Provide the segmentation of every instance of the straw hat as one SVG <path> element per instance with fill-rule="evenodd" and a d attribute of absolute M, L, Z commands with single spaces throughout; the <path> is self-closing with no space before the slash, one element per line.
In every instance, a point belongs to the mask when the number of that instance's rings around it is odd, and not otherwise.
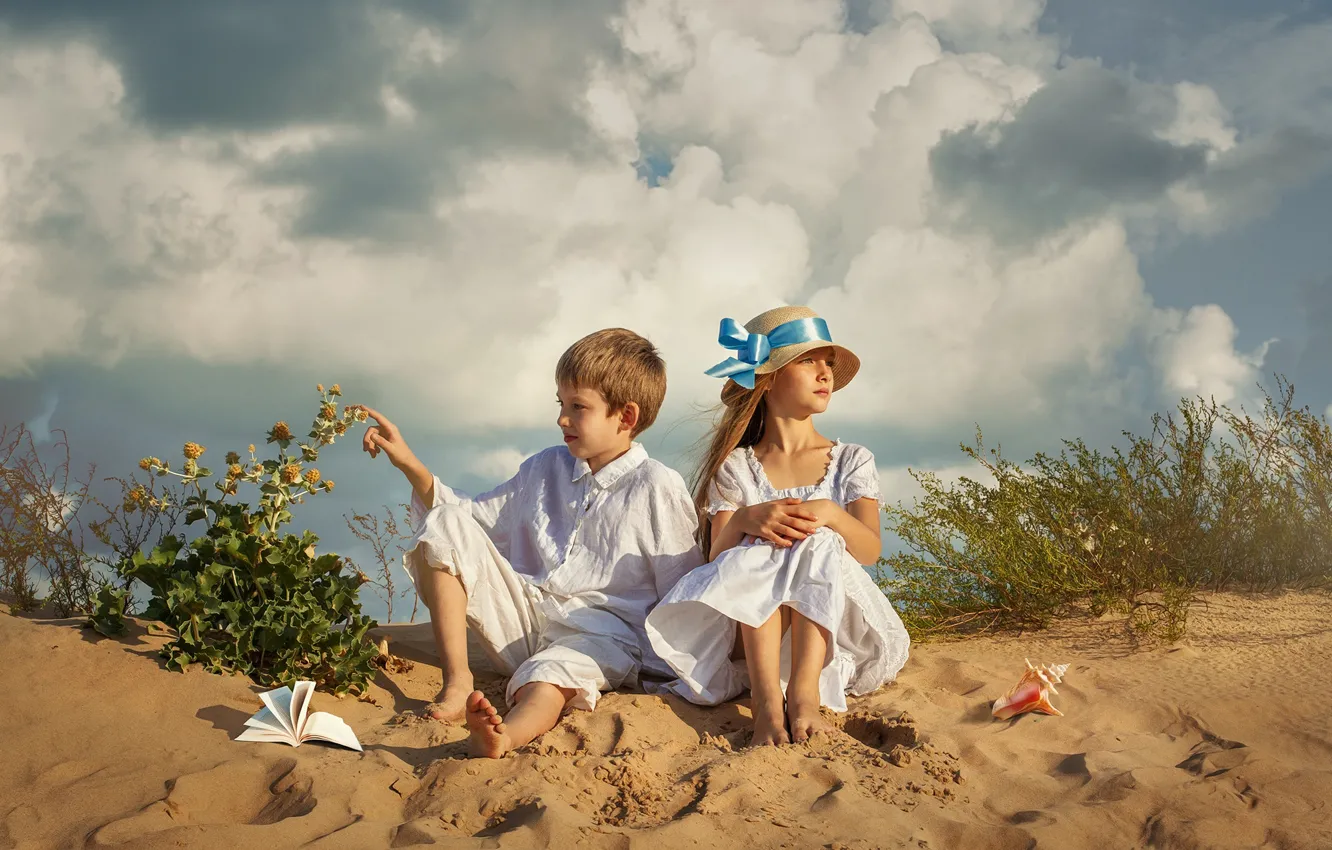
<path fill-rule="evenodd" d="M 750 356 L 741 353 L 741 360 L 732 358 L 714 367 L 708 373 L 716 377 L 728 377 L 744 385 L 752 384 L 752 379 L 746 382 L 746 375 L 752 365 L 752 375 L 760 375 L 775 372 L 808 351 L 830 347 L 835 351 L 834 391 L 843 388 L 851 381 L 860 368 L 859 358 L 846 347 L 833 343 L 825 322 L 812 310 L 803 306 L 783 306 L 763 312 L 744 325 L 744 334 L 736 333 L 733 320 L 723 320 L 721 334 L 723 346 L 741 351 L 740 336 L 762 336 L 771 347 L 765 359 L 760 355 L 757 364 L 753 358 L 755 340 L 747 339 Z M 800 340 L 786 344 L 778 344 L 791 335 Z"/>

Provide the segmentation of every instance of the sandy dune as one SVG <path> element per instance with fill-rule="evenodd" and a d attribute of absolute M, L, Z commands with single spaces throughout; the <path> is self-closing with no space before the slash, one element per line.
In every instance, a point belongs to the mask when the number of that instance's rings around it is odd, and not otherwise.
<path fill-rule="evenodd" d="M 553 731 L 506 760 L 464 760 L 463 730 L 413 716 L 440 684 L 425 626 L 386 626 L 395 654 L 420 662 L 412 670 L 381 677 L 367 701 L 316 694 L 314 707 L 338 713 L 356 729 L 367 751 L 232 742 L 261 690 L 242 678 L 164 672 L 153 653 L 163 640 L 138 628 L 126 640 L 104 640 L 73 622 L 0 617 L 0 848 L 571 847 L 645 848 L 730 846 L 851 848 L 1332 847 L 1332 599 L 1315 593 L 1268 597 L 1214 596 L 1194 613 L 1190 638 L 1169 646 L 1135 648 L 1115 622 L 1069 624 L 1036 636 L 983 638 L 918 647 L 897 684 L 859 700 L 838 721 L 845 730 L 798 746 L 745 750 L 748 710 L 744 702 L 709 710 L 641 694 L 609 694 L 595 713 L 573 713 Z M 1071 664 L 1055 703 L 1066 717 L 1025 716 L 1005 723 L 989 719 L 989 702 L 1021 674 L 1024 659 Z M 481 684 L 497 698 L 503 683 L 489 676 Z"/>

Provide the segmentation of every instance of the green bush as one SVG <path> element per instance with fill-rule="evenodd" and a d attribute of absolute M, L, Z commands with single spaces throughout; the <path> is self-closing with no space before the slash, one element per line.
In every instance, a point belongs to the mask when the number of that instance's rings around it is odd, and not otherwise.
<path fill-rule="evenodd" d="M 125 609 L 131 593 L 128 580 L 141 582 L 152 595 L 142 616 L 164 622 L 176 635 L 162 650 L 169 669 L 181 670 L 195 661 L 211 672 L 241 671 L 263 685 L 288 684 L 297 679 L 313 679 L 319 688 L 339 693 L 363 691 L 375 671 L 371 663 L 378 650 L 365 638 L 374 621 L 362 614 L 356 592 L 368 579 L 334 553 L 315 555 L 316 536 L 308 531 L 298 535 L 278 531 L 293 519 L 289 507 L 335 487 L 312 466 L 321 447 L 332 443 L 366 415 L 358 406 L 347 406 L 339 417 L 333 399 L 341 394 L 336 383 L 327 393 L 320 385 L 320 409 L 306 443 L 298 443 L 299 454 L 287 454 L 293 438 L 285 422 L 275 423 L 266 442 L 279 446 L 276 459 L 259 460 L 251 444 L 248 462 L 229 452 L 226 473 L 210 492 L 202 483 L 213 474 L 197 462 L 206 449 L 195 443 L 185 443 L 183 471 L 177 472 L 159 458 L 145 458 L 139 465 L 160 477 L 178 476 L 184 493 L 185 525 L 203 523 L 206 531 L 188 544 L 175 534 L 165 535 L 147 557 L 138 551 L 117 568 L 127 587 L 104 587 L 98 594 L 89 625 L 102 634 L 124 634 Z M 167 495 L 159 499 L 138 488 L 128 495 L 126 510 L 159 511 L 169 507 Z M 234 499 L 241 485 L 254 485 L 260 494 L 257 507 Z"/>
<path fill-rule="evenodd" d="M 1332 575 L 1332 434 L 1325 419 L 1293 405 L 1294 387 L 1278 376 L 1278 398 L 1266 393 L 1262 413 L 1256 418 L 1203 399 L 1182 401 L 1176 414 L 1153 416 L 1151 436 L 1139 437 L 1125 431 L 1129 448 L 1102 455 L 1079 440 L 1066 440 L 1058 456 L 1038 454 L 1022 467 L 985 448 L 979 428 L 974 446 L 961 446 L 995 480 L 990 485 L 967 478 L 947 487 L 933 474 L 911 472 L 925 493 L 910 507 L 889 508 L 886 522 L 910 550 L 880 560 L 878 578 L 914 635 L 994 629 L 1036 629 L 1073 612 L 1121 612 L 1136 633 L 1172 639 L 1184 634 L 1189 606 L 1199 590 L 1265 590 L 1326 586 Z"/>

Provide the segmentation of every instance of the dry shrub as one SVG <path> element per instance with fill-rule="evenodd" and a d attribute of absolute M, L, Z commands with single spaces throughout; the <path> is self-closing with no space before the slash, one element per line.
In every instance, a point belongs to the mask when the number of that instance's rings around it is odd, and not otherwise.
<path fill-rule="evenodd" d="M 1022 467 L 985 448 L 979 427 L 974 445 L 961 448 L 995 478 L 993 487 L 965 478 L 946 488 L 932 473 L 912 473 L 925 492 L 912 507 L 889 508 L 887 523 L 910 550 L 880 560 L 878 577 L 913 634 L 1035 628 L 1074 611 L 1123 612 L 1134 632 L 1171 639 L 1184 634 L 1189 604 L 1199 590 L 1265 590 L 1326 586 L 1332 576 L 1332 434 L 1325 419 L 1293 404 L 1294 386 L 1278 376 L 1276 397 L 1265 391 L 1263 411 L 1255 416 L 1200 399 L 1182 401 L 1176 413 L 1153 416 L 1151 435 L 1141 438 L 1125 431 L 1129 447 L 1102 454 L 1078 440 L 1066 440 L 1058 456 L 1038 454 Z"/>
<path fill-rule="evenodd" d="M 95 563 L 83 553 L 84 530 L 78 515 L 86 503 L 93 472 L 91 466 L 85 481 L 74 479 L 70 471 L 70 450 L 64 431 L 52 431 L 55 440 L 49 451 L 57 457 L 52 465 L 39 451 L 31 432 L 22 423 L 15 428 L 4 426 L 0 433 L 0 590 L 11 599 L 16 610 L 32 612 L 48 602 L 60 617 L 87 610 L 102 583 Z"/>
<path fill-rule="evenodd" d="M 375 572 L 369 574 L 369 585 L 379 597 L 386 602 L 388 623 L 394 621 L 393 612 L 396 595 L 396 585 L 393 578 L 395 563 L 400 564 L 405 548 L 401 543 L 411 537 L 403 533 L 390 507 L 384 505 L 382 518 L 376 514 L 355 513 L 351 517 L 343 516 L 346 526 L 356 538 L 369 544 L 375 556 L 376 564 Z M 415 621 L 416 605 L 414 601 L 411 619 Z M 410 522 L 404 522 L 404 527 L 410 527 Z M 404 512 L 409 506 L 403 505 Z"/>

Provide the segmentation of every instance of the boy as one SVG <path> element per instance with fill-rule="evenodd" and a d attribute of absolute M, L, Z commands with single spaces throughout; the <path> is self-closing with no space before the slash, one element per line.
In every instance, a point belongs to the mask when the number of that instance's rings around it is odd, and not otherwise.
<path fill-rule="evenodd" d="M 625 329 L 606 329 L 579 340 L 562 355 L 556 367 L 558 418 L 565 442 L 526 459 L 512 479 L 473 499 L 442 484 L 413 454 L 396 428 L 377 411 L 366 409 L 377 424 L 367 429 L 362 447 L 374 457 L 382 450 L 413 486 L 411 519 L 416 535 L 403 561 L 429 610 L 445 683 L 430 714 L 439 720 L 467 720 L 472 755 L 496 758 L 553 728 L 566 707 L 592 710 L 600 692 L 635 683 L 641 669 L 673 678 L 673 673 L 651 650 L 643 627 L 646 614 L 680 577 L 703 562 L 695 542 L 696 514 L 681 475 L 650 458 L 634 438 L 653 423 L 667 390 L 664 361 L 649 341 Z M 511 675 L 505 698 L 511 709 L 504 719 L 474 685 L 467 658 L 466 628 L 472 627 L 500 671 Z"/>

